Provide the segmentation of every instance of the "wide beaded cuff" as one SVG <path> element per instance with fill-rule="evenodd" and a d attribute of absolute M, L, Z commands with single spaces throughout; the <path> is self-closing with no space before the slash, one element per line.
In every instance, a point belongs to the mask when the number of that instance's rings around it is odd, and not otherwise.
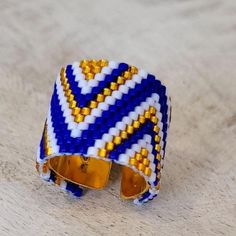
<path fill-rule="evenodd" d="M 83 189 L 78 185 L 60 177 L 48 167 L 48 160 L 54 157 L 66 155 L 80 155 L 87 157 L 95 158 L 117 163 L 129 167 L 134 171 L 143 176 L 148 184 L 149 188 L 134 200 L 137 205 L 152 199 L 157 195 L 160 187 L 161 170 L 165 154 L 167 135 L 170 119 L 170 102 L 166 88 L 155 76 L 133 66 L 123 63 L 109 62 L 105 60 L 83 60 L 63 67 L 57 77 L 41 141 L 39 146 L 36 166 L 42 178 L 52 181 L 79 197 Z"/>

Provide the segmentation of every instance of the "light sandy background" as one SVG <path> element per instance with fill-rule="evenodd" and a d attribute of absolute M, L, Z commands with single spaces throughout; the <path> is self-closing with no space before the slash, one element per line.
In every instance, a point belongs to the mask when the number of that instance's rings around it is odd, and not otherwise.
<path fill-rule="evenodd" d="M 194 1 L 160 0 L 79 1 L 43 0 L 34 1 L 0 0 L 0 235 L 153 235 L 236 235 L 236 174 L 236 108 L 236 0 L 198 0 Z M 119 200 L 119 168 L 115 169 L 108 187 L 102 191 L 90 191 L 80 200 L 73 199 L 58 188 L 41 181 L 34 168 L 36 150 L 41 134 L 56 73 L 62 65 L 87 57 L 92 58 L 107 58 L 131 63 L 158 75 L 169 88 L 173 103 L 173 114 L 161 191 L 158 199 L 142 207 L 133 206 L 133 203 Z"/>

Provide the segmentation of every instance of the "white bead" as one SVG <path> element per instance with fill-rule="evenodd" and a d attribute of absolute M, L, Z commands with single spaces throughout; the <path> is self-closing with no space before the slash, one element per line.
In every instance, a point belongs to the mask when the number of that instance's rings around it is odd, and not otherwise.
<path fill-rule="evenodd" d="M 122 154 L 120 155 L 119 156 L 119 162 L 123 164 L 127 164 L 129 160 L 129 159 L 128 155 Z"/>
<path fill-rule="evenodd" d="M 114 105 L 116 100 L 114 100 L 116 99 L 110 96 L 107 96 L 105 99 L 105 103 L 109 104 L 110 105 Z"/>
<path fill-rule="evenodd" d="M 105 142 L 102 140 L 96 140 L 95 143 L 94 147 L 95 146 L 97 148 L 104 148 L 105 146 Z"/>
<path fill-rule="evenodd" d="M 101 73 L 106 74 L 111 74 L 112 70 L 111 68 L 107 67 L 103 67 L 101 71 Z"/>
<path fill-rule="evenodd" d="M 94 147 L 89 147 L 88 150 L 87 154 L 90 156 L 96 157 L 97 155 L 98 149 Z"/>
<path fill-rule="evenodd" d="M 113 61 L 110 61 L 109 63 L 109 67 L 113 68 L 113 69 L 118 67 L 118 63 Z"/>
<path fill-rule="evenodd" d="M 113 136 L 108 134 L 103 134 L 102 139 L 103 140 L 106 142 L 111 142 L 113 140 Z"/>

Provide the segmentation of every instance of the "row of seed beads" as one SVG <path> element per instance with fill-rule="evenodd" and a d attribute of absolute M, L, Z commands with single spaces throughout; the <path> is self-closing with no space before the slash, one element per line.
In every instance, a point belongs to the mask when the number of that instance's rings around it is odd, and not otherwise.
<path fill-rule="evenodd" d="M 61 81 L 65 95 L 69 104 L 69 106 L 72 110 L 72 114 L 74 117 L 74 121 L 78 123 L 84 121 L 84 120 L 86 116 L 91 114 L 92 109 L 97 108 L 100 102 L 104 102 L 105 98 L 110 95 L 112 94 L 112 92 L 118 89 L 120 85 L 124 84 L 126 80 L 127 80 L 131 79 L 133 74 L 137 74 L 138 71 L 136 67 L 132 66 L 130 66 L 128 70 L 124 72 L 120 77 L 119 75 L 116 82 L 111 82 L 109 88 L 104 88 L 102 93 L 101 93 L 97 95 L 95 100 L 91 101 L 90 102 L 88 107 L 84 107 L 82 108 L 78 107 L 71 90 L 66 77 L 65 70 L 65 68 L 62 68 L 61 73 Z M 81 67 L 84 68 L 88 68 L 84 64 L 84 62 L 81 62 Z M 103 66 L 105 63 L 103 59 L 103 61 Z"/>
<path fill-rule="evenodd" d="M 158 163 L 157 168 L 159 171 L 160 167 L 160 148 L 161 150 L 160 143 L 159 128 L 157 125 L 158 120 L 156 116 L 156 109 L 152 106 L 146 111 L 145 111 L 143 115 L 139 115 L 138 120 L 132 121 L 134 122 L 130 125 L 126 125 L 126 129 L 122 131 L 121 130 L 119 135 L 114 137 L 112 141 L 106 143 L 105 148 L 100 148 L 98 152 L 98 155 L 102 157 L 107 158 L 109 154 L 109 152 L 113 150 L 115 146 L 120 144 L 123 140 L 128 139 L 129 135 L 132 135 L 136 129 L 137 130 L 140 126 L 140 125 L 145 123 L 145 121 L 149 119 L 154 123 L 155 141 L 156 142 L 155 149 L 158 153 L 156 157 L 158 159 Z M 142 148 L 140 152 L 141 153 L 136 153 L 134 157 L 130 158 L 129 163 L 130 165 L 134 166 L 145 174 L 145 175 L 150 176 L 152 172 L 150 166 L 149 168 L 150 162 L 147 157 L 148 157 L 148 150 Z M 160 178 L 159 172 L 158 170 L 158 176 L 156 177 Z"/>

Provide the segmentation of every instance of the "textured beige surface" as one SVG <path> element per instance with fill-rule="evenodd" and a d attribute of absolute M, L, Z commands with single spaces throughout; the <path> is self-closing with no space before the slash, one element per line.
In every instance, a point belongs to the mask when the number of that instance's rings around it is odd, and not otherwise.
<path fill-rule="evenodd" d="M 0 0 L 0 235 L 162 235 L 236 235 L 236 174 L 236 108 L 236 0 L 199 0 L 193 1 L 161 0 L 75 1 L 34 1 Z M 90 191 L 80 200 L 73 199 L 58 188 L 41 181 L 34 169 L 35 155 L 45 118 L 55 76 L 60 66 L 85 57 L 96 58 L 103 57 L 120 61 L 127 61 L 158 75 L 169 88 L 173 103 L 173 115 L 161 190 L 159 198 L 142 207 L 133 206 L 133 203 L 119 200 L 119 169 L 115 168 L 108 186 L 104 191 Z"/>

